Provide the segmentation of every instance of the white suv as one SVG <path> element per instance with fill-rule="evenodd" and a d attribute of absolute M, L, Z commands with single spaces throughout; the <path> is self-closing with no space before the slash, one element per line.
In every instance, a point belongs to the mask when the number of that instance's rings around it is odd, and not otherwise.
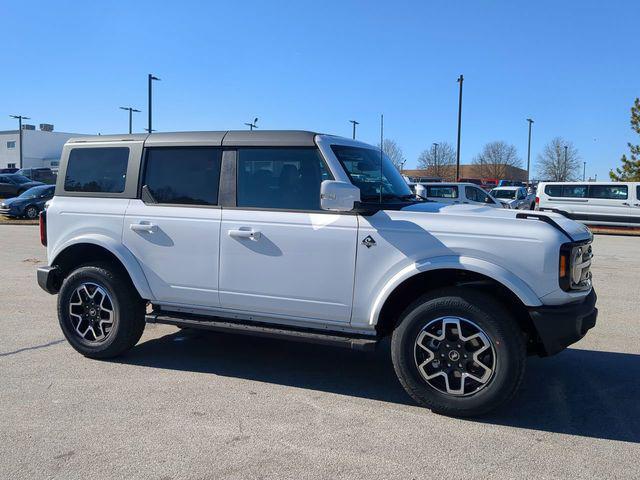
<path fill-rule="evenodd" d="M 76 350 L 90 358 L 106 358 L 121 354 L 138 343 L 146 322 L 286 338 L 365 349 L 390 335 L 392 360 L 401 384 L 418 403 L 444 414 L 468 416 L 484 413 L 511 398 L 522 380 L 527 352 L 550 356 L 581 338 L 595 324 L 597 313 L 590 275 L 591 235 L 585 227 L 560 215 L 464 205 L 446 205 L 417 198 L 386 156 L 372 146 L 349 139 L 303 131 L 241 132 L 232 131 L 84 137 L 70 140 L 64 147 L 56 192 L 41 220 L 42 242 L 47 245 L 49 266 L 38 268 L 38 282 L 47 292 L 58 295 L 58 319 L 65 337 Z"/>

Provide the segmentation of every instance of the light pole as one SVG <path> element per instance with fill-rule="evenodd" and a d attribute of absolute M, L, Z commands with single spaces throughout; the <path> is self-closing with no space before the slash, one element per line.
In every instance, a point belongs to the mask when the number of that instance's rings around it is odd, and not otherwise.
<path fill-rule="evenodd" d="M 459 84 L 459 93 L 458 124 L 457 139 L 456 162 L 456 177 L 455 181 L 457 182 L 459 178 L 460 172 L 460 151 L 461 129 L 462 101 L 463 85 L 464 78 L 462 73 L 457 80 Z"/>
<path fill-rule="evenodd" d="M 439 144 L 434 142 L 432 145 L 433 145 L 434 149 L 434 164 L 436 167 L 437 169 L 437 148 L 439 145 Z"/>
<path fill-rule="evenodd" d="M 154 131 L 152 128 L 152 81 L 160 81 L 160 79 L 152 74 L 148 74 L 148 126 L 147 131 L 150 133 Z"/>
<path fill-rule="evenodd" d="M 586 161 L 583 161 L 583 176 L 582 181 L 584 182 L 586 178 Z"/>
<path fill-rule="evenodd" d="M 530 161 L 531 143 L 531 139 L 532 125 L 535 121 L 530 118 L 525 119 L 528 123 L 528 139 L 527 160 L 527 183 L 529 186 L 530 182 Z"/>
<path fill-rule="evenodd" d="M 352 138 L 355 140 L 356 138 L 356 126 L 360 123 L 354 120 L 350 120 L 349 122 L 353 124 Z"/>
<path fill-rule="evenodd" d="M 248 125 L 251 132 L 254 128 L 258 128 L 256 124 L 258 120 L 258 117 L 257 117 L 252 121 L 254 122 L 244 123 L 247 127 Z"/>
<path fill-rule="evenodd" d="M 118 107 L 121 109 L 128 111 L 129 115 L 129 134 L 132 134 L 132 113 L 134 112 L 138 113 L 141 111 L 131 107 Z"/>
<path fill-rule="evenodd" d="M 22 121 L 23 119 L 27 120 L 31 118 L 21 115 L 10 115 L 11 118 L 18 119 L 19 125 L 19 168 L 22 169 L 23 165 L 23 140 Z"/>

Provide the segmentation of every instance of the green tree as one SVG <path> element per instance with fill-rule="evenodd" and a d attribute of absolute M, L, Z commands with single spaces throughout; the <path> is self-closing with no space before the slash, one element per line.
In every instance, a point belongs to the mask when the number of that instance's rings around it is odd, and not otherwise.
<path fill-rule="evenodd" d="M 640 145 L 633 145 L 632 143 L 628 143 L 630 151 L 630 159 L 624 153 L 621 159 L 622 165 L 621 167 L 616 168 L 615 173 L 612 169 L 609 174 L 611 179 L 615 181 L 640 181 Z M 634 104 L 631 109 L 631 128 L 640 135 L 640 98 L 636 98 Z"/>

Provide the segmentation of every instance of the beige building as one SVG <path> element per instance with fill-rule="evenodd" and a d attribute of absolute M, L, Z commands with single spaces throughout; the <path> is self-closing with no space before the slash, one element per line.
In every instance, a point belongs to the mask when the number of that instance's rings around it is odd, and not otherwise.
<path fill-rule="evenodd" d="M 440 172 L 437 172 L 430 168 L 424 169 L 402 170 L 402 174 L 413 179 L 421 179 L 423 180 L 439 178 L 446 181 L 454 181 L 455 173 L 455 165 L 447 168 L 439 167 Z M 499 178 L 492 177 L 496 180 L 504 180 L 527 181 L 527 171 L 523 169 L 510 166 L 505 166 L 483 165 L 481 169 L 485 172 L 496 172 L 503 171 L 504 175 Z M 492 179 L 491 177 L 482 175 L 480 165 L 460 165 L 460 178 L 487 179 Z"/>

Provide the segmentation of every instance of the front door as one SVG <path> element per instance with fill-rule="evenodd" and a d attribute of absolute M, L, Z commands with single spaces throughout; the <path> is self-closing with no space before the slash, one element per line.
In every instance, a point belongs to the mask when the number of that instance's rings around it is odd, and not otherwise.
<path fill-rule="evenodd" d="M 285 317 L 299 320 L 349 322 L 351 315 L 357 235 L 357 216 L 320 211 L 320 182 L 331 177 L 317 148 L 250 148 L 238 150 L 236 200 L 237 208 L 223 208 L 220 242 L 220 301 L 223 308 L 255 313 L 264 316 Z"/>
<path fill-rule="evenodd" d="M 157 302 L 194 306 L 219 307 L 218 279 L 219 242 L 221 211 L 218 205 L 218 192 L 221 158 L 221 149 L 205 147 L 172 147 L 168 148 L 151 148 L 146 150 L 141 199 L 131 200 L 126 212 L 123 233 L 123 243 L 136 257 L 144 272 Z"/>

